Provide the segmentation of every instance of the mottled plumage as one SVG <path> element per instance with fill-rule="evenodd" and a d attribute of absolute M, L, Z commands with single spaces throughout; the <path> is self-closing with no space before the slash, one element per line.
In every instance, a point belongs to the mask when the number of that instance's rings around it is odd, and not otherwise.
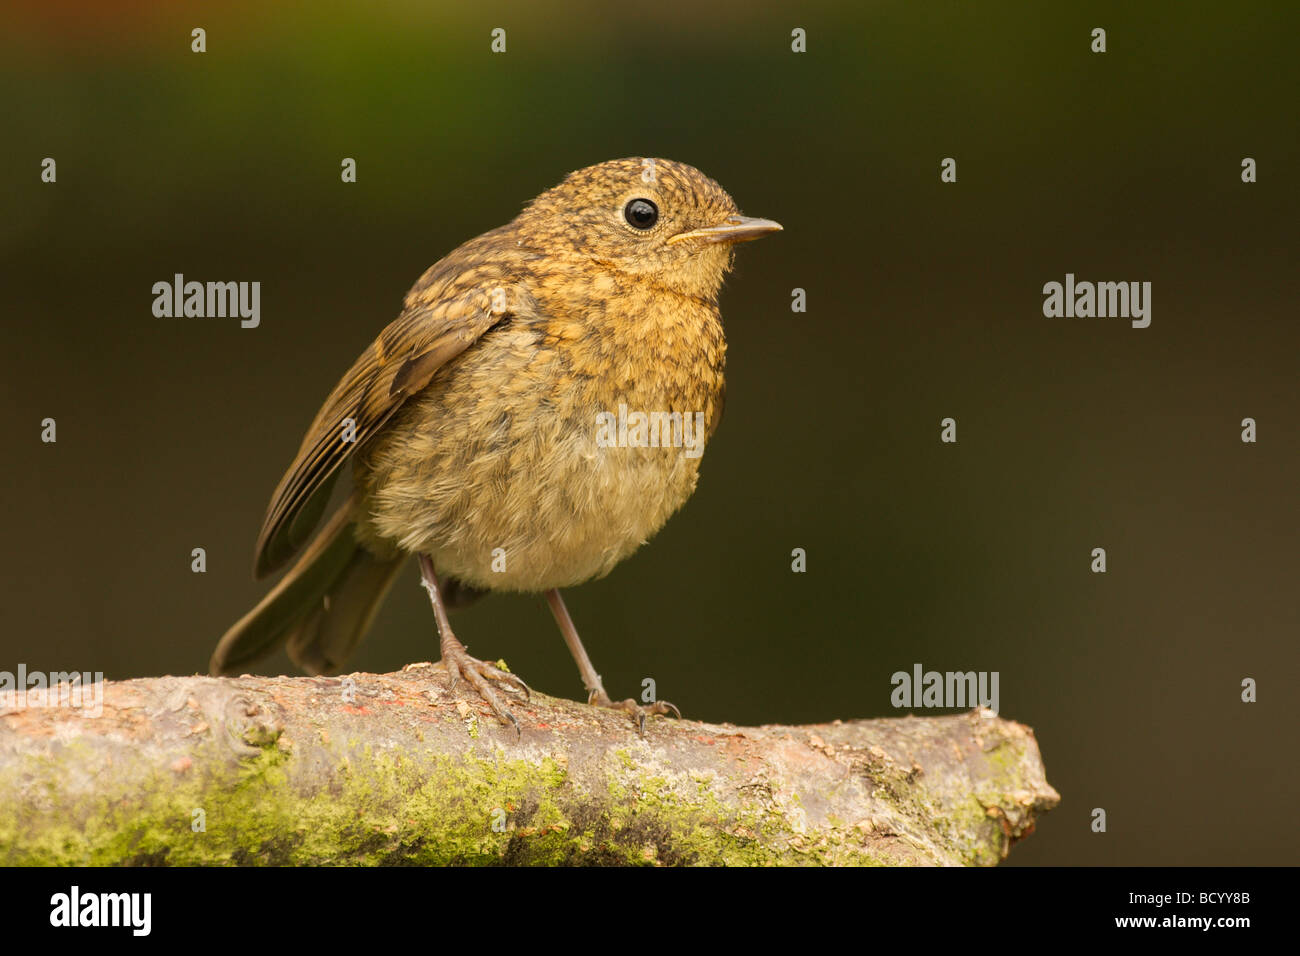
<path fill-rule="evenodd" d="M 407 295 L 402 313 L 362 355 L 327 399 L 272 500 L 257 547 L 255 567 L 260 576 L 281 565 L 310 538 L 339 467 L 350 456 L 354 492 L 275 590 L 224 636 L 213 657 L 213 672 L 230 672 L 286 637 L 295 661 L 312 672 L 334 672 L 359 640 L 405 556 L 423 553 L 426 585 L 437 571 L 444 581 L 430 592 L 440 616 L 442 600 L 476 590 L 550 591 L 604 575 L 657 531 L 694 491 L 701 459 L 679 447 L 601 447 L 596 415 L 626 409 L 703 416 L 710 437 L 722 413 L 726 345 L 716 299 L 736 243 L 780 228 L 774 222 L 744 219 L 725 190 L 690 166 L 665 160 L 624 159 L 579 170 L 529 204 L 512 223 L 467 242 L 428 270 Z M 442 654 L 504 715 L 511 717 L 481 678 L 506 679 L 464 655 L 447 627 Z M 596 676 L 583 670 L 593 702 L 610 704 Z M 557 591 L 551 601 L 563 629 L 567 620 Z"/>

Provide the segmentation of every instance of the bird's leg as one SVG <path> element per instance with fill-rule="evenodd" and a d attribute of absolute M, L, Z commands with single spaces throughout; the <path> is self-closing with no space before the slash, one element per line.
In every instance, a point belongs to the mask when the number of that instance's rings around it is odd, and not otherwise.
<path fill-rule="evenodd" d="M 589 696 L 588 704 L 600 707 L 623 710 L 632 715 L 638 726 L 639 731 L 643 736 L 646 718 L 653 714 L 681 716 L 677 707 L 665 701 L 657 701 L 647 706 L 641 705 L 631 698 L 619 702 L 612 701 L 604 689 L 600 676 L 595 670 L 586 652 L 558 589 L 550 589 L 546 594 L 548 602 L 566 643 L 578 667 Z"/>
<path fill-rule="evenodd" d="M 526 697 L 530 695 L 528 687 L 520 678 L 489 663 L 478 660 L 469 656 L 464 645 L 455 637 L 449 622 L 431 559 L 425 554 L 419 554 L 418 558 L 423 586 L 429 594 L 439 630 L 441 659 L 449 677 L 450 687 L 454 690 L 459 678 L 463 677 L 492 708 L 498 717 L 513 724 L 517 734 L 521 733 L 519 724 L 489 681 L 498 681 L 522 692 Z"/>

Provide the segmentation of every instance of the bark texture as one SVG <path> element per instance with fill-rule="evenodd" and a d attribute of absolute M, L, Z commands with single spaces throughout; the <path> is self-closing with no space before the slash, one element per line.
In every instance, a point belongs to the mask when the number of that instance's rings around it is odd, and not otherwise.
<path fill-rule="evenodd" d="M 977 865 L 997 863 L 1060 798 L 1048 783 L 1032 730 L 984 712 L 939 717 L 841 721 L 820 725 L 743 727 L 653 718 L 642 739 L 627 716 L 537 694 L 513 708 L 522 726 L 521 739 L 464 690 L 450 691 L 440 665 L 421 664 L 390 675 L 355 674 L 340 678 L 170 677 L 105 683 L 101 715 L 67 707 L 23 707 L 0 711 L 0 864 L 334 864 Z"/>

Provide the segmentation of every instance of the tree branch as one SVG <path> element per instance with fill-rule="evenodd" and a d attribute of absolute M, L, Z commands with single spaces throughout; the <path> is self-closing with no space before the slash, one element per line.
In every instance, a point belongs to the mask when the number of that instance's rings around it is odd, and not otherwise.
<path fill-rule="evenodd" d="M 539 695 L 512 706 L 523 727 L 521 739 L 463 688 L 451 693 L 440 665 L 421 664 L 393 674 L 322 678 L 158 678 L 104 683 L 101 715 L 64 706 L 0 710 L 0 864 L 996 864 L 1060 798 L 1047 783 L 1033 732 L 1022 725 L 983 713 L 750 728 L 654 718 L 641 739 L 628 716 Z"/>

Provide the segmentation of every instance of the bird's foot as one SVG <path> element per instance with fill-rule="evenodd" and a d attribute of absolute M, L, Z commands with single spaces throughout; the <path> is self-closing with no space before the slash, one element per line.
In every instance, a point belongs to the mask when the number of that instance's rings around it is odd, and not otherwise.
<path fill-rule="evenodd" d="M 498 718 L 511 724 L 521 737 L 521 729 L 518 721 L 508 708 L 497 689 L 490 682 L 494 681 L 504 685 L 528 699 L 531 693 L 527 685 L 517 676 L 493 664 L 476 659 L 470 656 L 459 642 L 444 643 L 441 660 L 448 674 L 450 688 L 453 692 L 462 677 L 492 709 Z"/>
<path fill-rule="evenodd" d="M 613 701 L 601 687 L 589 693 L 588 705 L 609 709 L 622 710 L 630 714 L 637 725 L 639 734 L 644 737 L 646 719 L 653 715 L 672 715 L 678 719 L 682 718 L 680 712 L 676 706 L 666 701 L 656 701 L 647 705 L 639 704 L 631 698 L 620 701 Z"/>

